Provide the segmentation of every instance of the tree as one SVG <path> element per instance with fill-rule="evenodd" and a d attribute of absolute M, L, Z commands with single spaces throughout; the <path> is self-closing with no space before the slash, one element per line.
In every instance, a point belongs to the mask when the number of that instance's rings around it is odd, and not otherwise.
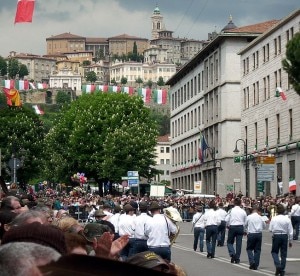
<path fill-rule="evenodd" d="M 146 84 L 149 88 L 152 88 L 153 84 L 153 81 L 150 79 L 149 79 Z"/>
<path fill-rule="evenodd" d="M 104 53 L 102 49 L 99 50 L 98 49 L 95 53 L 95 56 L 93 60 L 97 63 L 99 61 L 104 59 Z"/>
<path fill-rule="evenodd" d="M 158 79 L 157 84 L 159 86 L 164 86 L 165 84 L 165 83 L 162 76 L 161 75 Z"/>
<path fill-rule="evenodd" d="M 20 182 L 27 183 L 28 180 L 39 174 L 40 164 L 43 157 L 43 141 L 45 133 L 42 121 L 40 119 L 35 113 L 32 108 L 20 107 L 10 107 L 6 106 L 5 108 L 0 108 L 0 123 L 1 127 L 0 132 L 0 145 L 2 157 L 2 164 L 7 164 L 11 158 L 13 153 L 15 152 L 16 156 L 21 162 L 21 166 L 17 171 L 17 177 Z M 8 169 L 8 166 L 2 166 L 2 174 L 5 179 L 10 180 L 10 176 L 11 170 Z"/>
<path fill-rule="evenodd" d="M 56 103 L 59 104 L 69 104 L 71 101 L 71 96 L 66 93 L 67 92 L 62 91 L 58 91 L 56 97 Z"/>
<path fill-rule="evenodd" d="M 127 78 L 123 76 L 122 75 L 121 82 L 122 86 L 123 85 L 127 84 Z"/>
<path fill-rule="evenodd" d="M 296 33 L 293 38 L 287 43 L 286 48 L 286 57 L 282 62 L 284 70 L 288 73 L 288 76 L 290 81 L 298 95 L 300 95 L 300 33 Z"/>
<path fill-rule="evenodd" d="M 13 79 L 15 78 L 18 73 L 19 75 L 19 63 L 17 59 L 11 58 L 10 60 L 9 58 L 8 65 L 8 70 L 9 78 Z"/>
<path fill-rule="evenodd" d="M 7 73 L 7 64 L 5 59 L 1 56 L 0 57 L 0 74 L 1 76 L 5 76 Z"/>
<path fill-rule="evenodd" d="M 114 78 L 110 81 L 112 85 L 117 85 L 117 80 L 116 82 L 115 78 Z"/>
<path fill-rule="evenodd" d="M 95 72 L 93 71 L 89 71 L 86 75 L 86 81 L 89 82 L 93 83 L 97 80 L 97 76 Z"/>
<path fill-rule="evenodd" d="M 29 75 L 29 72 L 26 65 L 22 64 L 20 64 L 19 69 L 19 78 L 21 79 L 25 78 L 23 77 Z"/>
<path fill-rule="evenodd" d="M 133 61 L 137 61 L 138 55 L 137 46 L 136 41 L 134 41 L 132 55 L 132 59 Z"/>
<path fill-rule="evenodd" d="M 44 168 L 44 174 L 51 178 L 63 179 L 66 176 L 70 176 L 79 171 L 85 173 L 88 178 L 93 178 L 100 184 L 102 179 L 120 182 L 122 176 L 126 176 L 128 171 L 138 171 L 141 176 L 147 176 L 149 166 L 155 166 L 154 156 L 157 136 L 157 129 L 155 121 L 151 119 L 149 109 L 145 107 L 142 100 L 138 97 L 130 97 L 126 94 L 106 93 L 96 93 L 91 94 L 84 94 L 77 100 L 72 102 L 69 107 L 64 107 L 60 117 L 51 131 L 47 136 L 45 140 L 46 150 Z"/>
<path fill-rule="evenodd" d="M 88 66 L 92 63 L 88 60 L 84 60 L 82 63 L 83 66 Z"/>
<path fill-rule="evenodd" d="M 139 85 L 140 88 L 140 84 L 144 83 L 142 82 L 144 81 L 140 78 L 142 77 L 138 77 L 135 82 Z"/>

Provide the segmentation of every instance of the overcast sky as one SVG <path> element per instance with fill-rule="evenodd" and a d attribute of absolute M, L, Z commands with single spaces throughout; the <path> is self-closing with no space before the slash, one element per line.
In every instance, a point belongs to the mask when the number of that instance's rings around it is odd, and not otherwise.
<path fill-rule="evenodd" d="M 35 0 L 35 9 L 32 23 L 22 23 L 14 24 L 17 0 L 0 0 L 0 55 L 6 57 L 12 49 L 18 53 L 29 53 L 41 55 L 46 54 L 46 38 L 51 36 L 69 32 L 76 35 L 87 37 L 111 37 L 125 33 L 131 35 L 151 39 L 151 16 L 157 4 L 163 16 L 166 29 L 173 31 L 173 37 L 184 37 L 202 40 L 207 38 L 207 33 L 214 31 L 219 32 L 228 22 L 229 15 L 233 16 L 233 21 L 238 27 L 274 19 L 281 19 L 293 11 L 300 8 L 300 0 Z"/>

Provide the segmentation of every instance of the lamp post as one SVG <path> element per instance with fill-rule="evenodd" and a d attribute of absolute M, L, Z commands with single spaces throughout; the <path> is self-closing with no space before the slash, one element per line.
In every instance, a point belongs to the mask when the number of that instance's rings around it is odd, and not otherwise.
<path fill-rule="evenodd" d="M 246 197 L 250 196 L 249 195 L 249 165 L 248 154 L 247 147 L 248 149 L 247 143 L 247 139 L 244 139 L 246 140 L 240 138 L 236 140 L 235 148 L 233 152 L 238 155 L 239 151 L 237 147 L 237 143 L 240 141 L 242 142 L 244 146 L 245 164 L 245 179 L 246 193 Z"/>
<path fill-rule="evenodd" d="M 217 169 L 219 170 L 223 170 L 221 164 L 221 160 L 216 159 L 216 151 L 215 147 L 209 147 L 206 149 L 208 149 L 211 155 L 213 163 L 213 184 L 214 194 L 216 194 L 216 187 L 217 173 Z M 219 167 L 216 165 L 219 164 Z"/>

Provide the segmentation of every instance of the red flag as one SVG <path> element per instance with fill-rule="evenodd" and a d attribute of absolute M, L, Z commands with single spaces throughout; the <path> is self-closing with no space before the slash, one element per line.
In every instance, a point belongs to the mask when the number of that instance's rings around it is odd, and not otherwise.
<path fill-rule="evenodd" d="M 17 7 L 17 9 L 15 19 L 15 23 L 32 22 L 32 18 L 33 14 L 35 0 L 18 0 Z"/>

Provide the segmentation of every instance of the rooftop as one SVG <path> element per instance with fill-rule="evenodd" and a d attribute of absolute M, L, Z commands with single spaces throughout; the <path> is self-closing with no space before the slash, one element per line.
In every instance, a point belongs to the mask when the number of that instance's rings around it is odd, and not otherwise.
<path fill-rule="evenodd" d="M 80 36 L 69 33 L 71 32 L 66 33 L 68 32 L 54 36 L 53 35 L 50 37 L 46 38 L 46 42 L 48 40 L 65 39 L 80 39 L 85 40 L 85 37 Z"/>

